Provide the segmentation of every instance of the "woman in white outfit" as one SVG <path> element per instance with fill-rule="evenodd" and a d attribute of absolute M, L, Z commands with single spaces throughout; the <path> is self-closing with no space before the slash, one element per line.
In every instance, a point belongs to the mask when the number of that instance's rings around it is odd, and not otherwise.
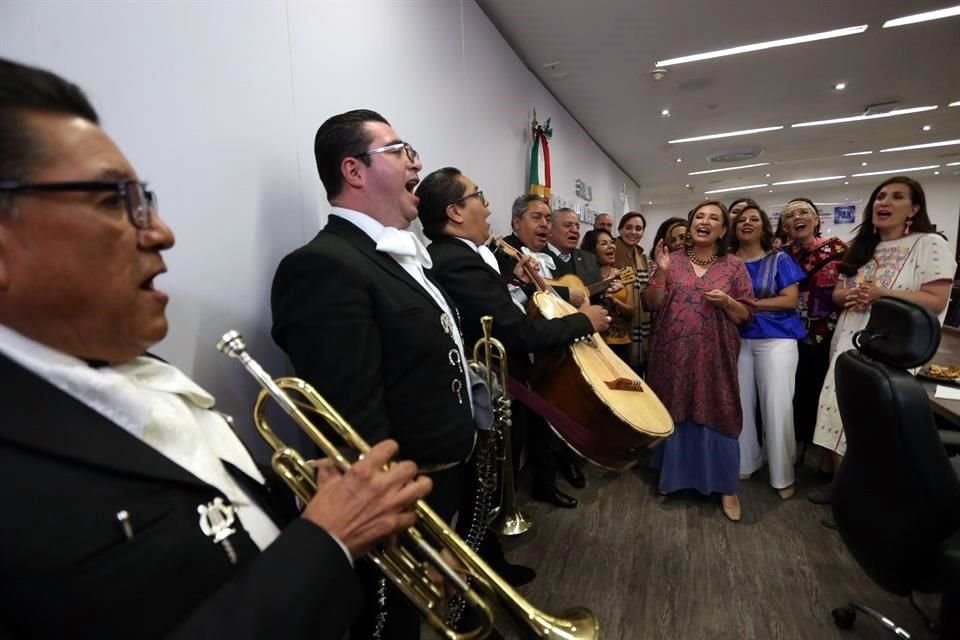
<path fill-rule="evenodd" d="M 837 405 L 834 375 L 835 362 L 840 353 L 853 348 L 852 336 L 868 324 L 872 302 L 881 297 L 894 297 L 920 304 L 939 316 L 943 322 L 957 264 L 947 241 L 934 232 L 926 210 L 924 193 L 920 184 L 908 177 L 894 177 L 883 182 L 872 192 L 865 211 L 865 217 L 839 268 L 840 278 L 833 294 L 834 303 L 845 308 L 839 318 L 831 345 L 829 369 L 820 397 L 813 443 L 832 452 L 835 466 L 839 465 L 846 448 L 844 431 Z"/>
<path fill-rule="evenodd" d="M 768 461 L 771 485 L 784 500 L 794 496 L 794 464 L 796 449 L 794 428 L 793 401 L 798 354 L 797 341 L 804 338 L 806 332 L 797 310 L 799 293 L 797 284 L 806 277 L 798 264 L 789 255 L 773 250 L 774 234 L 768 215 L 756 205 L 748 205 L 734 219 L 735 238 L 731 249 L 745 265 L 752 281 L 754 299 L 750 303 L 755 311 L 752 320 L 740 326 L 741 346 L 738 362 L 738 373 L 743 419 L 743 428 L 739 437 L 741 477 L 748 477 L 763 465 L 764 453 Z M 764 446 L 761 450 L 756 422 L 758 400 L 764 433 Z"/>

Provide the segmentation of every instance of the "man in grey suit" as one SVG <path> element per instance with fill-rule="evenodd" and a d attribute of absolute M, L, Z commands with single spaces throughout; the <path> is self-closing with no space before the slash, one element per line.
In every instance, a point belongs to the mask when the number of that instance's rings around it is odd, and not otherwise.
<path fill-rule="evenodd" d="M 580 239 L 580 223 L 576 212 L 569 208 L 559 208 L 553 212 L 551 219 L 551 226 L 546 250 L 553 256 L 556 267 L 553 276 L 558 278 L 568 274 L 576 275 L 586 286 L 599 282 L 602 278 L 596 257 L 590 253 L 577 249 Z"/>

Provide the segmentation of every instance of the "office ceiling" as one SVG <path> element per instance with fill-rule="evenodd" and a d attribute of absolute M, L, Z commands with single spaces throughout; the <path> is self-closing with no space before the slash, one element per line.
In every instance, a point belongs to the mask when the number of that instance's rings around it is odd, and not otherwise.
<path fill-rule="evenodd" d="M 640 186 L 644 203 L 688 202 L 716 189 L 736 189 L 715 195 L 724 201 L 740 193 L 755 195 L 840 185 L 875 184 L 884 177 L 850 177 L 857 173 L 939 164 L 941 176 L 960 172 L 960 164 L 960 145 L 880 154 L 879 149 L 960 138 L 960 108 L 947 105 L 960 100 L 960 16 L 893 28 L 880 28 L 886 20 L 949 6 L 952 0 L 846 0 L 785 0 L 777 3 L 740 0 L 594 0 L 590 2 L 557 2 L 553 0 L 477 0 L 479 4 L 527 66 L 595 140 Z M 664 59 L 858 25 L 868 25 L 867 32 L 850 36 L 670 66 L 662 79 L 656 80 L 649 72 Z M 936 111 L 827 126 L 795 128 L 791 124 L 864 114 L 868 106 L 894 102 L 897 109 L 937 105 Z M 675 139 L 780 125 L 785 129 L 700 142 L 669 144 Z M 773 182 L 846 175 L 846 179 L 777 187 Z M 765 162 L 768 166 L 691 176 L 690 172 Z M 717 155 L 746 158 L 738 161 L 710 160 Z M 934 173 L 929 170 L 909 172 L 921 179 Z M 870 150 L 875 153 L 859 157 L 843 154 Z"/>

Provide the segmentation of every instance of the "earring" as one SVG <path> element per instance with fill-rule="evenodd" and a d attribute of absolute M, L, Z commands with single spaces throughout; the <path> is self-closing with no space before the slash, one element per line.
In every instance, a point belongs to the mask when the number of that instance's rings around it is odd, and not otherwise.
<path fill-rule="evenodd" d="M 873 227 L 873 231 L 874 235 L 876 235 L 878 234 L 878 230 L 874 225 Z"/>
<path fill-rule="evenodd" d="M 905 230 L 904 235 L 910 235 L 911 232 L 912 218 L 907 218 L 905 222 Z"/>

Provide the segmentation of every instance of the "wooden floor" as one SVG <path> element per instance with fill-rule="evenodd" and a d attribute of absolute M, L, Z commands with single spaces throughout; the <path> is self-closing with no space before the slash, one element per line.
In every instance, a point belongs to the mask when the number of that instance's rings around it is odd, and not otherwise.
<path fill-rule="evenodd" d="M 644 467 L 620 474 L 587 467 L 588 488 L 576 491 L 559 479 L 561 488 L 581 500 L 578 509 L 568 510 L 526 500 L 522 507 L 536 524 L 527 534 L 504 541 L 509 560 L 536 568 L 537 580 L 520 590 L 538 609 L 556 615 L 571 606 L 586 606 L 598 615 L 603 640 L 742 640 L 846 640 L 891 637 L 878 624 L 860 614 L 853 631 L 841 632 L 834 627 L 830 611 L 852 600 L 878 610 L 905 627 L 916 640 L 933 639 L 908 601 L 886 593 L 870 581 L 845 549 L 837 533 L 822 526 L 819 520 L 830 512 L 807 501 L 805 491 L 816 486 L 812 468 L 801 469 L 798 495 L 783 502 L 768 485 L 765 469 L 742 485 L 743 520 L 732 524 L 722 515 L 718 499 L 705 499 L 696 494 L 665 498 L 656 492 L 655 475 Z M 929 609 L 938 601 L 927 597 L 919 601 Z"/>

